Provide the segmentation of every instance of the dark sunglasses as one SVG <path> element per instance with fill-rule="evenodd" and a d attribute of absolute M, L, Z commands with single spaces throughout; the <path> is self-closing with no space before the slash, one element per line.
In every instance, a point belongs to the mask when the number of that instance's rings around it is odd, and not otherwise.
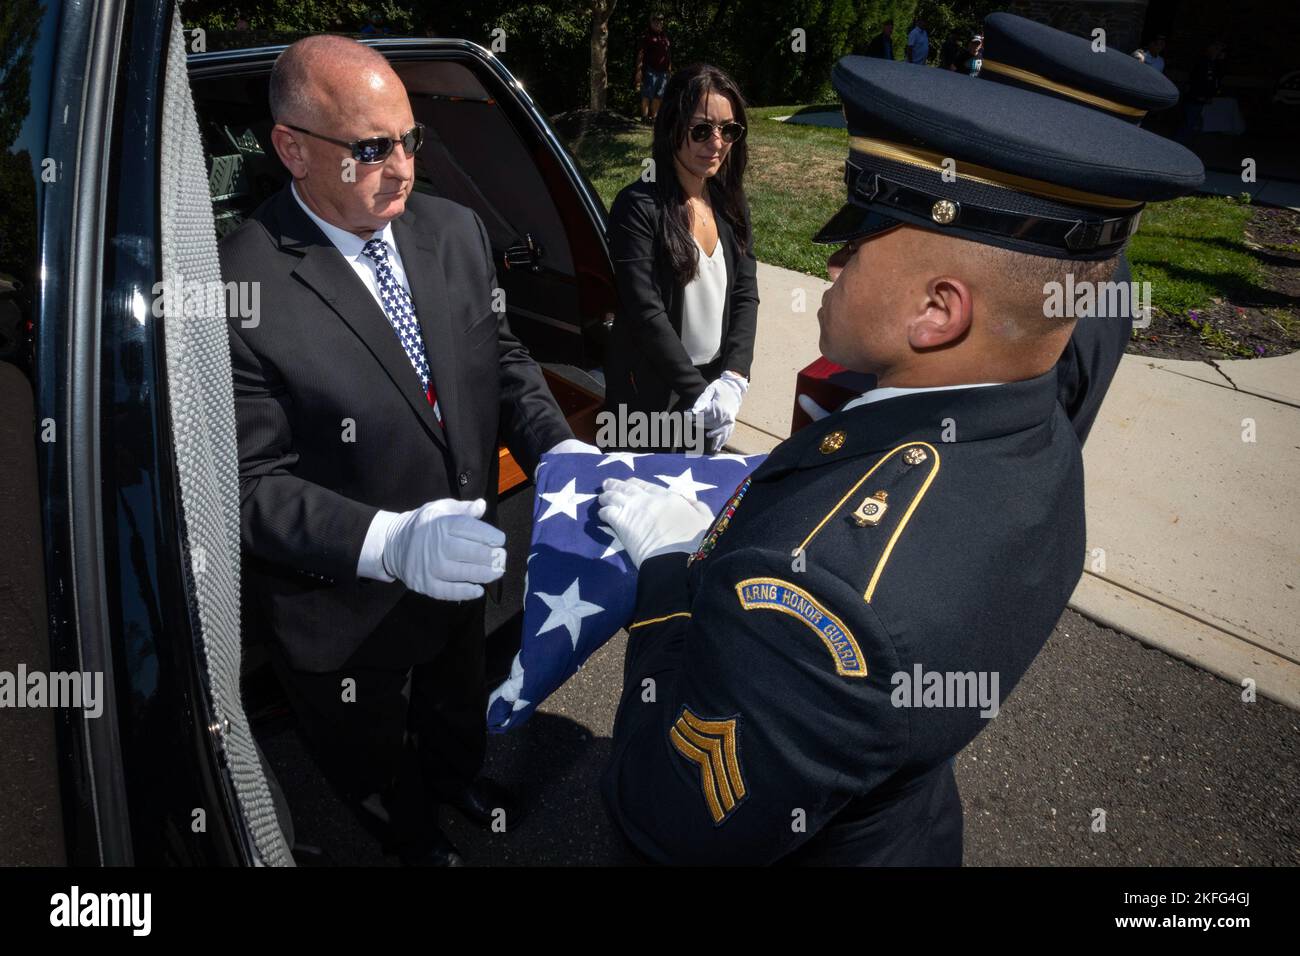
<path fill-rule="evenodd" d="M 741 139 L 745 132 L 745 126 L 735 121 L 724 124 L 713 124 L 704 122 L 693 125 L 689 129 L 689 135 L 693 141 L 699 143 L 704 142 L 711 137 L 715 129 L 720 131 L 723 142 L 727 144 L 733 144 Z"/>
<path fill-rule="evenodd" d="M 413 155 L 421 148 L 424 137 L 424 124 L 417 123 L 414 127 L 406 131 L 396 140 L 389 137 L 376 137 L 352 141 L 345 141 L 322 135 L 291 124 L 283 124 L 291 129 L 331 143 L 349 148 L 354 159 L 360 164 L 378 164 L 384 162 L 391 154 L 397 142 L 401 143 L 407 155 Z"/>

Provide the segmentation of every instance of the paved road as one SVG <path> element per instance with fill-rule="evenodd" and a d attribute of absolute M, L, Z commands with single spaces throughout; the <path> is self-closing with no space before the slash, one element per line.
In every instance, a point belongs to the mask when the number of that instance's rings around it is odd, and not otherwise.
<path fill-rule="evenodd" d="M 1067 611 L 1047 645 L 996 719 L 958 758 L 957 773 L 966 813 L 966 865 L 1300 865 L 1300 820 L 1294 807 L 1300 792 L 1300 714 L 1267 700 L 1244 704 L 1235 686 Z M 502 835 L 479 832 L 453 811 L 443 810 L 443 826 L 474 865 L 607 864 L 629 861 L 601 808 L 594 785 L 607 754 L 626 638 L 621 635 L 591 658 L 587 665 L 521 729 L 489 739 L 487 773 L 515 788 L 528 808 L 528 818 Z M 334 862 L 391 864 L 321 780 L 288 726 L 262 737 L 292 805 L 300 841 L 324 847 Z M 503 503 L 503 521 L 516 556 L 526 549 L 529 496 L 521 493 Z M 520 569 L 515 567 L 507 583 L 506 601 L 517 600 Z M 1105 809 L 1105 832 L 1092 832 L 1093 810 Z"/>

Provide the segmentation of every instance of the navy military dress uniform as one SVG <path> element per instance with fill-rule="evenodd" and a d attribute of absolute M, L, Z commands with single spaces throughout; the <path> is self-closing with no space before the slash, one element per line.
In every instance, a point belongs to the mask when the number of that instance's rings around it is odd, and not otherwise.
<path fill-rule="evenodd" d="M 1139 123 L 1151 112 L 1173 107 L 1179 99 L 1178 89 L 1166 76 L 1120 50 L 1108 47 L 1097 51 L 1091 41 L 1007 12 L 991 13 L 984 22 L 984 56 L 980 78 L 1043 94 L 1091 108 L 1129 123 Z M 1131 308 L 1126 315 L 1100 317 L 1078 322 L 1058 364 L 1059 396 L 1082 443 L 1087 438 L 1131 336 L 1136 310 Z M 1122 253 L 1112 282 L 1126 284 L 1132 282 L 1131 267 Z"/>
<path fill-rule="evenodd" d="M 1057 371 L 1023 381 L 917 392 L 839 410 L 784 441 L 735 493 L 693 553 L 651 556 L 640 567 L 635 618 L 629 630 L 624 682 L 602 794 L 610 817 L 637 852 L 650 861 L 672 863 L 960 864 L 962 816 L 951 760 L 985 725 L 979 681 L 1001 704 L 1046 641 L 1081 573 L 1085 538 L 1081 442 L 1059 399 Z M 846 56 L 832 72 L 849 128 L 848 202 L 816 236 L 820 242 L 849 242 L 905 224 L 1020 252 L 1061 259 L 1110 261 L 1122 251 L 1146 201 L 1176 196 L 1199 185 L 1204 169 L 1187 150 L 1088 106 L 908 64 Z M 909 682 L 932 687 L 932 674 L 951 690 L 939 707 Z"/>
<path fill-rule="evenodd" d="M 895 675 L 926 672 L 998 675 L 999 696 L 1016 684 L 1050 633 L 1081 572 L 1084 549 L 1083 477 L 1077 439 L 1056 397 L 1055 374 L 1009 385 L 907 395 L 833 414 L 782 443 L 746 482 L 721 534 L 713 528 L 695 555 L 666 554 L 644 562 L 638 581 L 638 618 L 631 626 L 610 771 L 604 780 L 605 805 L 638 851 L 656 862 L 960 865 L 962 817 L 951 760 L 987 723 L 973 690 L 967 707 L 894 707 Z M 957 422 L 955 441 L 944 441 L 945 422 Z"/>

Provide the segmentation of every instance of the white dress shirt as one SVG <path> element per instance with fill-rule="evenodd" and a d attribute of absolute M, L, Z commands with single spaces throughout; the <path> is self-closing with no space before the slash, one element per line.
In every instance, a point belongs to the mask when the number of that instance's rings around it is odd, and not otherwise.
<path fill-rule="evenodd" d="M 928 392 L 972 388 L 979 388 L 990 387 L 1005 383 L 991 382 L 989 383 L 972 383 L 943 386 L 913 387 L 882 387 L 869 390 L 858 397 L 847 402 L 840 410 L 844 411 L 859 406 L 903 396 Z"/>
<path fill-rule="evenodd" d="M 722 331 L 727 282 L 727 266 L 720 235 L 712 255 L 707 254 L 698 240 L 692 236 L 698 250 L 697 258 L 698 266 L 696 276 L 684 286 L 681 337 L 687 353 L 694 365 L 705 365 L 717 358 L 722 352 Z"/>
<path fill-rule="evenodd" d="M 295 183 L 290 187 L 294 198 L 312 221 L 316 224 L 349 264 L 364 284 L 382 311 L 383 305 L 379 291 L 376 264 L 362 252 L 367 240 L 322 219 L 305 204 L 298 193 Z M 410 287 L 390 222 L 376 235 L 383 239 L 388 248 L 390 265 L 395 278 L 410 296 Z"/>

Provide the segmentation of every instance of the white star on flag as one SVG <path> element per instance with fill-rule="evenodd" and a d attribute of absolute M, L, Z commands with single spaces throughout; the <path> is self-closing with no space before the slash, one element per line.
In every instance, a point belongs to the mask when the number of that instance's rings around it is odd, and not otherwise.
<path fill-rule="evenodd" d="M 609 526 L 599 526 L 600 531 L 610 536 L 611 542 L 600 556 L 602 560 L 626 550 L 615 532 Z"/>
<path fill-rule="evenodd" d="M 568 629 L 573 648 L 577 647 L 583 618 L 602 612 L 604 608 L 581 599 L 579 592 L 579 581 L 575 578 L 571 585 L 560 595 L 550 595 L 539 592 L 535 595 L 544 602 L 550 610 L 545 622 L 537 631 L 538 635 L 562 626 Z"/>
<path fill-rule="evenodd" d="M 529 706 L 532 702 L 519 697 L 523 685 L 525 673 L 520 659 L 517 655 L 511 666 L 511 675 L 498 688 L 489 695 L 488 705 L 489 711 L 495 699 L 503 699 L 511 703 L 511 710 L 512 714 Z M 502 725 L 509 725 L 509 717 Z"/>
<path fill-rule="evenodd" d="M 538 522 L 543 521 L 556 514 L 563 514 L 572 519 L 577 520 L 576 510 L 578 506 L 597 497 L 595 494 L 576 494 L 576 479 L 571 479 L 561 491 L 552 493 L 544 493 L 540 496 L 548 503 L 547 511 L 539 517 Z"/>
<path fill-rule="evenodd" d="M 612 452 L 606 454 L 604 458 L 596 467 L 603 467 L 610 464 L 619 463 L 627 465 L 630 469 L 635 470 L 634 460 L 639 457 L 646 457 L 648 453 Z"/>
<path fill-rule="evenodd" d="M 716 485 L 702 483 L 694 481 L 691 469 L 687 468 L 683 473 L 675 476 L 665 475 L 655 475 L 657 479 L 665 483 L 671 491 L 681 495 L 689 500 L 698 500 L 696 492 L 713 489 L 717 487 Z"/>

